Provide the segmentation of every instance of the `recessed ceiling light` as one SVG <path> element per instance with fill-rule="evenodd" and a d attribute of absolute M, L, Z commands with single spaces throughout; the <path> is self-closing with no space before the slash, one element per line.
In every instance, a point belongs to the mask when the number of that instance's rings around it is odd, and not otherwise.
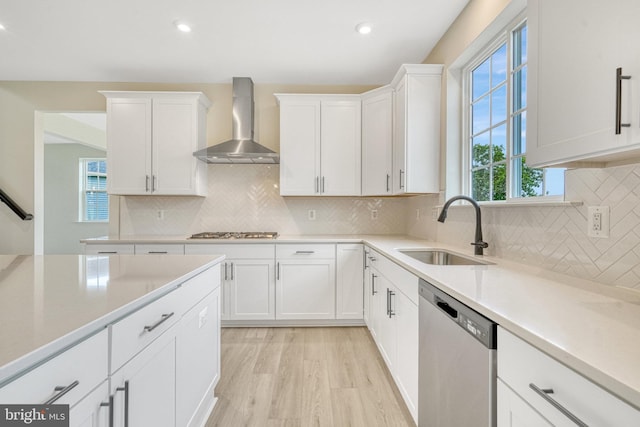
<path fill-rule="evenodd" d="M 372 29 L 371 23 L 363 22 L 358 24 L 355 28 L 355 29 L 359 34 L 363 34 L 363 35 L 371 33 Z"/>
<path fill-rule="evenodd" d="M 186 33 L 191 32 L 191 27 L 186 23 L 184 21 L 176 20 L 174 23 L 174 24 L 178 30 L 179 30 Z"/>

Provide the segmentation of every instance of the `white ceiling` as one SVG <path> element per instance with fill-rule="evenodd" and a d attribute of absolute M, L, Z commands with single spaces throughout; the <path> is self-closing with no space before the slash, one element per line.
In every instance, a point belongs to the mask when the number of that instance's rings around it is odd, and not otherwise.
<path fill-rule="evenodd" d="M 258 83 L 303 84 L 388 84 L 401 63 L 421 63 L 469 0 L 54 0 L 0 0 L 0 24 L 6 28 L 0 31 L 0 80 L 37 81 L 75 81 L 228 83 L 233 76 L 248 76 Z M 373 24 L 373 32 L 366 36 L 356 33 L 355 26 L 364 20 Z M 181 33 L 172 25 L 177 18 L 192 25 L 192 33 Z"/>

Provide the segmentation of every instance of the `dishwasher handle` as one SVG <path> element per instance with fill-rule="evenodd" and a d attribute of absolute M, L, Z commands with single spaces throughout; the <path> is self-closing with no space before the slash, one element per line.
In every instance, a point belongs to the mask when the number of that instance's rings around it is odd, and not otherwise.
<path fill-rule="evenodd" d="M 437 296 L 435 297 L 436 301 L 436 305 L 443 311 L 447 314 L 454 319 L 458 319 L 458 311 L 452 307 L 446 302 L 441 300 Z"/>

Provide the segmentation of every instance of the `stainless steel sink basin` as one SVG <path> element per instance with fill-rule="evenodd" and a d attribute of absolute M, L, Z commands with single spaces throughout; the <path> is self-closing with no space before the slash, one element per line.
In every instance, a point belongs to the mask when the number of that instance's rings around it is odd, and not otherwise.
<path fill-rule="evenodd" d="M 493 263 L 463 256 L 443 250 L 435 249 L 398 249 L 399 252 L 426 264 L 435 265 L 489 265 Z"/>

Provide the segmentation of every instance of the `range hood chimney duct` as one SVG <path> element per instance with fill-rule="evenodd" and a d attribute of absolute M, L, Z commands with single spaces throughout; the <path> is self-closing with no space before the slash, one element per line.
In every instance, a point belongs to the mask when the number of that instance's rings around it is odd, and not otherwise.
<path fill-rule="evenodd" d="M 254 141 L 254 110 L 253 83 L 251 78 L 241 77 L 233 77 L 233 100 L 232 111 L 233 139 L 195 152 L 194 156 L 201 160 L 211 164 L 229 164 L 233 163 L 246 164 L 279 164 L 279 154 Z"/>

